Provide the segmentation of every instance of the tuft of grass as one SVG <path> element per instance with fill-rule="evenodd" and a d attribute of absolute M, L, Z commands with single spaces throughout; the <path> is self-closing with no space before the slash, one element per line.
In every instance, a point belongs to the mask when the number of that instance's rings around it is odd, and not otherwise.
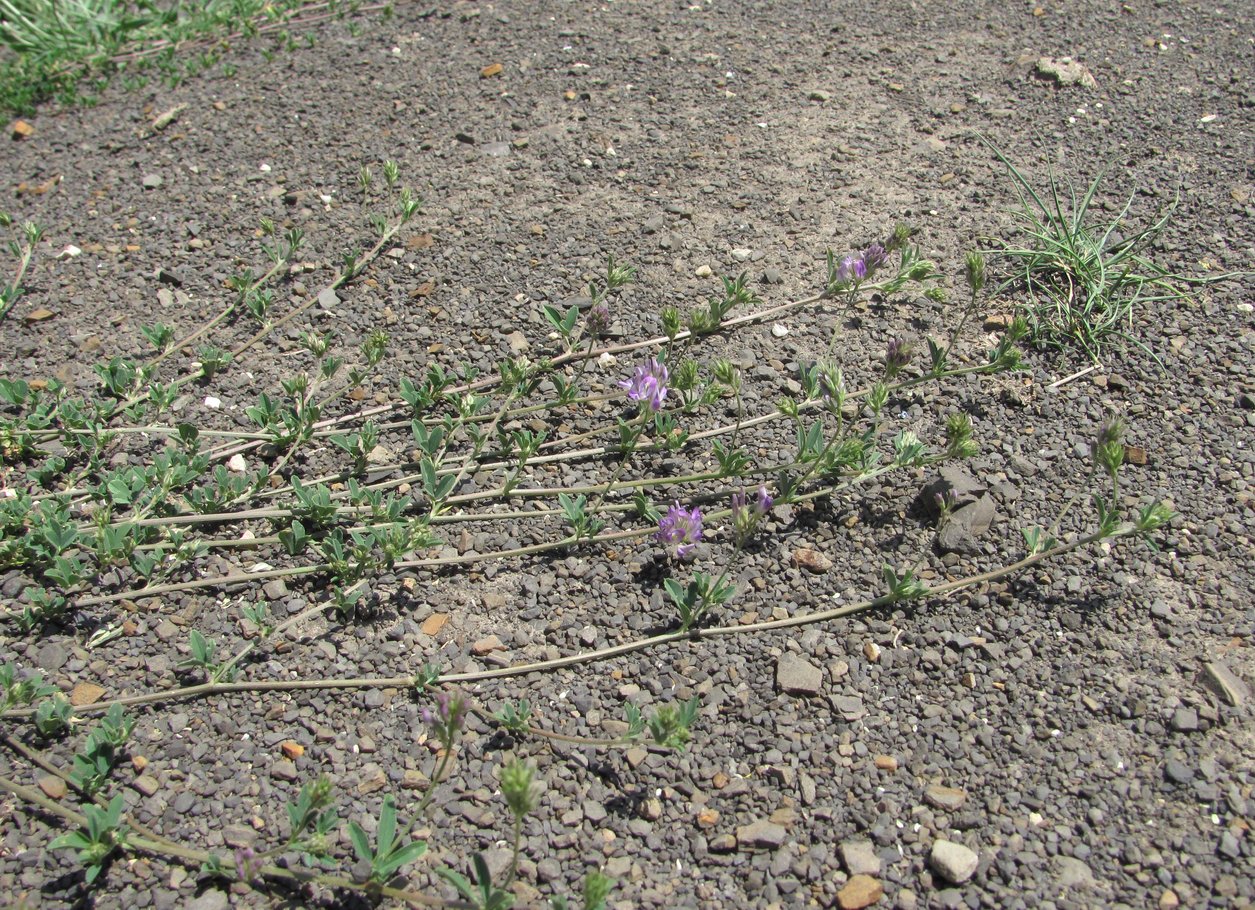
<path fill-rule="evenodd" d="M 115 74 L 138 71 L 154 65 L 168 85 L 216 64 L 221 42 L 282 30 L 285 25 L 314 21 L 344 12 L 305 0 L 206 0 L 200 3 L 162 2 L 155 0 L 0 0 L 0 108 L 12 115 L 28 114 L 40 103 L 54 99 L 64 104 L 82 104 Z M 286 31 L 280 31 L 281 47 L 294 48 L 297 41 Z M 311 7 L 315 13 L 300 18 Z M 198 53 L 175 53 L 190 49 Z"/>
<path fill-rule="evenodd" d="M 1174 215 L 1180 196 L 1163 208 L 1148 226 L 1127 234 L 1126 218 L 1137 194 L 1132 194 L 1114 217 L 1104 219 L 1093 211 L 1093 201 L 1107 170 L 1103 168 L 1079 197 L 1074 183 L 1051 176 L 1047 189 L 1040 193 L 1000 150 L 986 143 L 1008 170 L 1020 201 L 1020 210 L 1014 213 L 1021 225 L 1022 243 L 989 250 L 990 255 L 1003 261 L 1002 271 L 1008 274 L 997 291 L 1020 290 L 1028 297 L 1020 306 L 1029 327 L 1029 340 L 1040 348 L 1078 349 L 1097 363 L 1106 348 L 1115 341 L 1131 343 L 1154 355 L 1135 335 L 1135 311 L 1146 304 L 1188 297 L 1182 286 L 1222 280 L 1230 274 L 1201 279 L 1178 275 L 1153 261 L 1147 253 Z"/>

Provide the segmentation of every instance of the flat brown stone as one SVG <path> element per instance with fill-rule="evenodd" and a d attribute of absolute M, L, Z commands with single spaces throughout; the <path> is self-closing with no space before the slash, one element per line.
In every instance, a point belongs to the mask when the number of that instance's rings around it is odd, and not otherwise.
<path fill-rule="evenodd" d="M 883 885 L 879 880 L 863 873 L 852 876 L 837 894 L 837 900 L 839 907 L 843 910 L 861 910 L 878 902 L 884 893 Z"/>
<path fill-rule="evenodd" d="M 441 631 L 449 619 L 449 614 L 443 613 L 433 613 L 424 620 L 419 629 L 425 634 L 433 637 Z"/>
<path fill-rule="evenodd" d="M 473 643 L 471 649 L 472 653 L 477 656 L 483 656 L 495 651 L 505 650 L 505 647 L 497 635 L 490 635 Z"/>
<path fill-rule="evenodd" d="M 105 692 L 104 687 L 91 683 L 78 683 L 73 687 L 70 697 L 71 706 L 83 706 L 92 704 L 99 701 Z"/>
<path fill-rule="evenodd" d="M 825 555 L 815 550 L 807 548 L 801 548 L 792 552 L 792 560 L 793 564 L 812 574 L 823 574 L 829 571 L 833 565 L 832 561 Z"/>

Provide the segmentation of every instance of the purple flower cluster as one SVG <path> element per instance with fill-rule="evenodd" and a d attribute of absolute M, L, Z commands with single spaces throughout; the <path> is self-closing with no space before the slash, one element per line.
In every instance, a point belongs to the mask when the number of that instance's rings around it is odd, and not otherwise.
<path fill-rule="evenodd" d="M 733 533 L 738 546 L 742 546 L 754 531 L 760 521 L 772 508 L 774 501 L 764 485 L 759 486 L 756 496 L 751 500 L 744 491 L 734 492 L 731 502 L 731 514 L 733 526 Z"/>
<path fill-rule="evenodd" d="M 761 484 L 751 505 L 745 492 L 741 491 L 733 494 L 731 503 L 732 515 L 734 522 L 741 522 L 742 516 L 748 514 L 747 510 L 752 508 L 753 512 L 760 516 L 770 511 L 775 502 L 767 490 L 765 484 Z"/>
<path fill-rule="evenodd" d="M 677 500 L 660 521 L 655 537 L 658 542 L 669 547 L 674 547 L 675 557 L 683 558 L 693 551 L 702 537 L 702 515 L 700 509 L 696 507 L 686 511 Z"/>
<path fill-rule="evenodd" d="M 836 276 L 839 283 L 846 286 L 856 285 L 872 277 L 874 273 L 888 261 L 888 254 L 884 246 L 879 243 L 874 243 L 859 254 L 846 256 L 839 265 Z"/>
<path fill-rule="evenodd" d="M 611 321 L 609 306 L 605 302 L 594 305 L 586 315 L 585 326 L 587 333 L 594 337 L 603 337 L 609 332 Z"/>
<path fill-rule="evenodd" d="M 254 849 L 248 846 L 237 847 L 234 855 L 236 876 L 239 881 L 250 883 L 257 877 L 264 863 L 258 857 Z"/>
<path fill-rule="evenodd" d="M 442 740 L 450 741 L 460 728 L 465 714 L 465 703 L 460 695 L 452 695 L 442 691 L 436 695 L 436 710 L 426 707 L 420 712 L 424 722 L 431 726 Z"/>
<path fill-rule="evenodd" d="M 652 357 L 647 363 L 637 366 L 631 379 L 621 381 L 619 385 L 627 391 L 629 399 L 642 403 L 651 411 L 661 411 L 667 391 L 667 385 L 669 374 L 666 366 Z"/>
<path fill-rule="evenodd" d="M 885 356 L 885 365 L 887 376 L 894 377 L 909 365 L 913 352 L 911 344 L 903 338 L 893 338 L 888 344 Z"/>

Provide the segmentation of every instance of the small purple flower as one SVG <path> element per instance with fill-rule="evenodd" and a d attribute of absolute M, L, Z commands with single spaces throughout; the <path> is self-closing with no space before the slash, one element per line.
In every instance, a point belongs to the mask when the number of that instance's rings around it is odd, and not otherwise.
<path fill-rule="evenodd" d="M 852 255 L 844 257 L 838 269 L 838 279 L 843 284 L 848 284 L 862 279 L 866 273 L 866 268 L 861 258 Z"/>
<path fill-rule="evenodd" d="M 846 388 L 841 371 L 824 368 L 820 374 L 820 389 L 822 397 L 826 402 L 835 399 L 842 404 L 846 396 Z"/>
<path fill-rule="evenodd" d="M 739 546 L 743 545 L 753 533 L 761 519 L 769 512 L 773 505 L 773 499 L 767 490 L 765 484 L 761 484 L 752 503 L 744 490 L 733 494 L 731 502 L 731 513 L 734 535 Z"/>
<path fill-rule="evenodd" d="M 450 741 L 460 728 L 465 712 L 465 704 L 460 695 L 451 695 L 442 691 L 436 695 L 436 707 L 434 711 L 429 707 L 423 708 L 421 714 L 423 721 L 432 727 L 440 738 Z"/>
<path fill-rule="evenodd" d="M 248 846 L 236 848 L 234 856 L 236 877 L 242 882 L 251 883 L 258 873 L 260 863 L 253 848 Z"/>
<path fill-rule="evenodd" d="M 665 516 L 660 520 L 655 539 L 666 546 L 674 546 L 674 553 L 679 558 L 683 558 L 693 551 L 702 537 L 702 516 L 698 506 L 686 511 L 677 501 L 670 508 Z"/>
<path fill-rule="evenodd" d="M 661 411 L 667 391 L 667 385 L 669 374 L 666 366 L 652 357 L 647 363 L 637 366 L 631 379 L 620 381 L 619 386 L 627 391 L 629 399 L 642 403 L 651 411 Z"/>
<path fill-rule="evenodd" d="M 760 484 L 755 503 L 755 509 L 760 515 L 764 515 L 771 510 L 774 500 L 767 490 L 765 484 Z"/>
<path fill-rule="evenodd" d="M 869 276 L 888 262 L 888 254 L 884 246 L 879 243 L 873 243 L 863 252 L 862 257 L 865 266 L 866 272 Z"/>
<path fill-rule="evenodd" d="M 913 352 L 909 342 L 901 338 L 893 338 L 888 344 L 885 356 L 885 363 L 886 373 L 891 377 L 895 376 L 909 364 Z"/>
<path fill-rule="evenodd" d="M 609 332 L 611 320 L 609 305 L 603 302 L 593 306 L 586 316 L 585 327 L 587 332 L 594 337 L 603 337 Z"/>

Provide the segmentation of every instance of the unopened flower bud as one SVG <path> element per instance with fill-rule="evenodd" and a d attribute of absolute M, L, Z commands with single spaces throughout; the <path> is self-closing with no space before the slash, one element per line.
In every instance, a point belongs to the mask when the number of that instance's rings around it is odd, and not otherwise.
<path fill-rule="evenodd" d="M 965 263 L 965 276 L 967 283 L 974 294 L 978 293 L 983 289 L 986 279 L 985 259 L 979 251 L 974 250 L 967 253 Z"/>

